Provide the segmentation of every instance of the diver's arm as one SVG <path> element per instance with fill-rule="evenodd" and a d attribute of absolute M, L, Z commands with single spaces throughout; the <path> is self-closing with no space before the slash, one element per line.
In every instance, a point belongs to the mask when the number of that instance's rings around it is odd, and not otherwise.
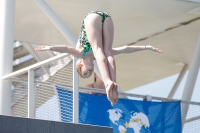
<path fill-rule="evenodd" d="M 144 50 L 150 50 L 155 52 L 162 53 L 162 51 L 158 48 L 154 48 L 153 46 L 149 45 L 145 46 L 125 46 L 114 48 L 112 48 L 112 51 L 113 55 L 123 54 L 127 53 L 131 53 Z"/>
<path fill-rule="evenodd" d="M 82 56 L 82 51 L 80 51 L 70 46 L 62 45 L 48 46 L 49 45 L 45 46 L 39 46 L 34 49 L 37 51 L 44 51 L 49 50 L 58 52 L 63 53 L 67 53 L 71 54 L 71 55 L 76 57 L 77 58 L 83 57 Z"/>

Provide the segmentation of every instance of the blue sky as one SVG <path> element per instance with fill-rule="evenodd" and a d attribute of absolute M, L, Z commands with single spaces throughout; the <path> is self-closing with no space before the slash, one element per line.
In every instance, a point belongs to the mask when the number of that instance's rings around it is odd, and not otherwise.
<path fill-rule="evenodd" d="M 135 88 L 131 90 L 125 92 L 136 94 L 147 95 L 147 94 L 150 95 L 159 97 L 163 97 L 167 98 L 171 90 L 179 75 L 180 74 L 177 74 L 170 76 L 159 80 L 142 86 Z M 191 101 L 200 102 L 199 93 L 200 95 L 200 74 L 198 74 L 195 86 L 193 93 L 193 95 Z M 176 99 L 181 99 L 182 95 L 186 80 L 187 79 L 188 71 L 187 71 L 181 83 L 178 88 L 178 89 L 173 98 Z"/>

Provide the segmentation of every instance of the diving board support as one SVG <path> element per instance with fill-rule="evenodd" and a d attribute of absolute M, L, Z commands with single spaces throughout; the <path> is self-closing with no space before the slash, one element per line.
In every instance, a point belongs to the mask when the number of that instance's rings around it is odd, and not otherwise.
<path fill-rule="evenodd" d="M 174 95 L 176 92 L 182 80 L 185 75 L 186 71 L 187 73 L 188 66 L 189 65 L 185 64 L 182 69 L 180 73 L 178 78 L 175 83 L 168 96 L 168 98 L 172 99 L 174 96 Z"/>
<path fill-rule="evenodd" d="M 185 120 L 184 124 L 188 123 L 193 121 L 200 120 L 200 116 L 195 116 L 197 117 L 188 118 L 190 119 Z"/>
<path fill-rule="evenodd" d="M 190 64 L 189 70 L 185 85 L 184 90 L 182 96 L 182 98 L 180 99 L 187 101 L 191 101 L 192 96 L 194 89 L 194 88 L 196 81 L 199 69 L 200 61 L 200 34 L 198 38 L 198 39 L 194 52 L 193 58 Z M 186 118 L 189 106 L 188 104 L 181 104 L 182 112 L 182 123 L 184 123 Z"/>
<path fill-rule="evenodd" d="M 79 123 L 79 85 L 78 78 L 78 74 L 76 70 L 76 62 L 78 59 L 74 57 L 73 58 L 73 123 Z"/>
<path fill-rule="evenodd" d="M 0 114 L 7 115 L 11 115 L 11 85 L 12 85 L 10 80 L 3 80 L 2 77 L 7 74 L 12 73 L 13 65 L 13 53 L 14 33 L 14 28 L 15 8 L 15 0 L 0 0 L 0 6 L 1 4 L 0 13 L 0 55 L 0 65 L 1 63 L 0 70 L 0 78 L 1 76 L 0 85 Z"/>

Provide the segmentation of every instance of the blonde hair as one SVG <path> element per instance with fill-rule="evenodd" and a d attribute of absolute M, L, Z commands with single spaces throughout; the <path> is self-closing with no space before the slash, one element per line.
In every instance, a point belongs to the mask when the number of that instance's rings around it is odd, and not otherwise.
<path fill-rule="evenodd" d="M 82 73 L 80 63 L 82 62 L 82 58 L 79 58 L 76 63 L 76 68 L 79 75 L 83 78 L 84 78 L 82 75 Z"/>

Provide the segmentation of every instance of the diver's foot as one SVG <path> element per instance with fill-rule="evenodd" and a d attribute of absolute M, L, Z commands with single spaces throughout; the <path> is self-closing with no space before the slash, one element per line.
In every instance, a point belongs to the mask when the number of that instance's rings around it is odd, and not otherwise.
<path fill-rule="evenodd" d="M 113 105 L 117 103 L 119 95 L 118 97 L 118 87 L 116 83 L 114 83 L 114 86 L 112 90 L 113 97 L 114 101 L 113 99 L 114 103 Z"/>
<path fill-rule="evenodd" d="M 112 106 L 114 105 L 114 100 L 113 93 L 114 83 L 112 81 L 110 82 L 107 84 L 106 84 L 105 88 L 106 86 L 106 92 L 108 100 L 111 102 Z"/>

